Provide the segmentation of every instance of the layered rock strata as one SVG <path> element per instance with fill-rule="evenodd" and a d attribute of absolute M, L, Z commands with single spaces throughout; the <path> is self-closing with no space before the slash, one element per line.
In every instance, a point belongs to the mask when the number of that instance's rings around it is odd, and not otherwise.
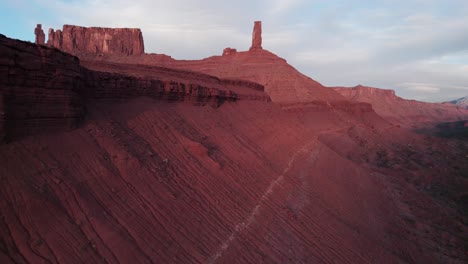
<path fill-rule="evenodd" d="M 110 66 L 106 64 L 101 68 L 89 69 L 82 66 L 78 58 L 64 52 L 48 47 L 11 39 L 0 34 L 0 141 L 24 135 L 34 134 L 46 130 L 62 128 L 75 128 L 86 116 L 86 100 L 91 99 L 122 99 L 141 96 L 146 96 L 167 101 L 188 101 L 200 104 L 209 104 L 217 108 L 225 102 L 231 102 L 239 99 L 258 100 L 271 100 L 263 91 L 263 86 L 247 81 L 227 79 L 223 80 L 208 75 L 163 68 L 152 68 L 146 69 L 142 66 L 133 68 L 121 64 L 122 72 L 117 72 L 110 69 L 119 68 L 116 64 Z"/>
<path fill-rule="evenodd" d="M 103 54 L 132 55 L 139 55 L 144 54 L 144 44 L 141 30 L 136 28 L 117 28 L 83 27 L 71 25 L 64 25 L 62 30 L 55 31 L 52 29 L 49 30 L 49 38 L 46 44 L 50 47 L 54 47 L 69 53 L 76 54 L 84 53 Z"/>
<path fill-rule="evenodd" d="M 84 115 L 84 105 L 80 96 L 81 82 L 81 76 L 78 58 L 62 52 L 26 42 L 9 39 L 4 36 L 0 36 L 0 91 L 1 97 L 0 112 L 3 125 L 3 136 L 28 134 L 43 130 L 47 128 L 53 128 L 59 126 L 75 126 Z"/>

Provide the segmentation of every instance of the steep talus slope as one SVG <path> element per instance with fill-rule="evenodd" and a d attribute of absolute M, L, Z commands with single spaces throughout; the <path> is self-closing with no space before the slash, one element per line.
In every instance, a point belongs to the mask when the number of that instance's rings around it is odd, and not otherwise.
<path fill-rule="evenodd" d="M 342 87 L 333 87 L 333 89 L 351 101 L 370 103 L 377 113 L 388 120 L 396 123 L 400 123 L 408 125 L 420 123 L 427 123 L 442 122 L 451 120 L 468 119 L 468 111 L 459 107 L 458 108 L 447 104 L 431 103 L 420 102 L 413 100 L 406 100 L 396 96 L 393 90 L 382 89 L 363 86 L 360 85 L 352 88 Z"/>
<path fill-rule="evenodd" d="M 4 260 L 36 262 L 40 259 L 63 261 L 124 261 L 144 262 L 150 260 L 158 262 L 245 262 L 258 263 L 315 261 L 364 262 L 388 263 L 432 258 L 429 253 L 412 255 L 421 246 L 413 241 L 405 242 L 407 224 L 400 217 L 398 199 L 385 193 L 386 179 L 372 176 L 367 170 L 342 157 L 317 139 L 331 133 L 339 133 L 348 126 L 333 112 L 286 113 L 269 103 L 241 101 L 216 108 L 167 103 L 148 99 L 136 99 L 124 104 L 93 103 L 90 107 L 90 117 L 83 127 L 70 132 L 28 138 L 0 147 L 0 160 L 5 162 L 1 169 L 1 198 L 3 250 L 1 254 Z"/>

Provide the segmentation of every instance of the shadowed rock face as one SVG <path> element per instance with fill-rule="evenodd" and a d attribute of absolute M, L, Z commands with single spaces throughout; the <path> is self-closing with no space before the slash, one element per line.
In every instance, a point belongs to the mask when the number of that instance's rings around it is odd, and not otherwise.
<path fill-rule="evenodd" d="M 84 27 L 69 25 L 64 25 L 62 31 L 59 30 L 55 31 L 52 29 L 49 30 L 49 38 L 47 44 L 50 47 L 54 47 L 73 54 L 85 53 L 104 54 L 129 55 L 139 55 L 144 54 L 144 46 L 143 37 L 140 29 L 132 28 L 108 28 L 92 27 L 88 28 Z"/>
<path fill-rule="evenodd" d="M 42 46 L 10 39 L 0 35 L 0 93 L 2 98 L 0 105 L 0 114 L 3 113 L 3 134 L 7 136 L 11 135 L 18 136 L 26 134 L 33 134 L 48 128 L 52 129 L 65 126 L 75 126 L 84 114 L 84 106 L 80 95 L 81 79 L 80 67 L 78 58 L 62 52 Z"/>
<path fill-rule="evenodd" d="M 209 75 L 158 67 L 140 68 L 119 71 L 119 64 L 103 66 L 92 64 L 88 64 L 89 69 L 82 66 L 78 58 L 59 50 L 12 39 L 0 35 L 0 141 L 51 130 L 75 128 L 85 117 L 86 111 L 85 100 L 90 99 L 116 99 L 146 96 L 161 100 L 175 102 L 187 101 L 199 104 L 208 104 L 217 107 L 226 102 L 231 102 L 239 100 L 260 100 L 269 101 L 270 99 L 263 91 L 263 86 L 247 81 L 227 79 L 223 80 Z"/>

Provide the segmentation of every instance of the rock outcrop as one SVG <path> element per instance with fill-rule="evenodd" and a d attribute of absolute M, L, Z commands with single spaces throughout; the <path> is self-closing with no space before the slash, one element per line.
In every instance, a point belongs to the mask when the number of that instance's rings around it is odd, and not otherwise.
<path fill-rule="evenodd" d="M 362 102 L 371 104 L 376 113 L 390 121 L 399 124 L 407 124 L 439 122 L 443 122 L 449 120 L 455 120 L 462 119 L 467 116 L 468 113 L 465 109 L 447 104 L 429 103 L 412 100 L 408 100 L 398 97 L 393 90 L 387 89 L 383 89 L 359 85 L 355 87 L 332 87 L 332 89 L 342 95 L 347 99 L 356 102 Z"/>
<path fill-rule="evenodd" d="M 60 49 L 62 46 L 62 41 L 63 39 L 61 30 L 53 31 L 55 30 L 51 28 L 50 30 L 49 28 L 48 35 L 47 46 L 51 47 L 55 47 Z"/>
<path fill-rule="evenodd" d="M 334 87 L 333 89 L 348 99 L 352 100 L 358 98 L 361 100 L 364 98 L 379 98 L 382 100 L 397 100 L 402 99 L 396 96 L 394 91 L 389 89 L 381 89 L 359 85 L 354 87 L 349 88 L 343 87 Z"/>
<path fill-rule="evenodd" d="M 235 54 L 237 53 L 237 49 L 232 48 L 228 47 L 229 48 L 225 48 L 223 51 L 223 54 L 221 55 L 226 56 L 230 55 Z"/>
<path fill-rule="evenodd" d="M 253 50 L 257 50 L 262 49 L 262 25 L 261 21 L 255 21 L 254 23 L 254 27 L 252 37 L 252 45 L 250 49 L 251 51 Z"/>
<path fill-rule="evenodd" d="M 141 30 L 136 28 L 111 28 L 89 27 L 91 28 L 69 25 L 64 25 L 62 31 L 50 29 L 47 44 L 50 47 L 54 47 L 69 53 L 78 55 L 82 53 L 103 54 L 126 55 L 139 55 L 144 54 L 144 44 Z"/>
<path fill-rule="evenodd" d="M 39 45 L 44 45 L 45 43 L 45 35 L 41 24 L 37 24 L 37 28 L 36 26 L 34 33 L 35 33 L 35 43 Z"/>
<path fill-rule="evenodd" d="M 159 67 L 145 68 L 145 66 L 111 65 L 104 63 L 91 69 L 84 67 L 77 57 L 53 48 L 11 39 L 0 34 L 0 141 L 37 133 L 44 131 L 53 131 L 59 129 L 68 129 L 76 127 L 86 117 L 86 100 L 91 99 L 122 99 L 145 96 L 161 100 L 175 102 L 188 101 L 200 105 L 208 104 L 218 108 L 222 103 L 240 100 L 258 100 L 269 101 L 270 99 L 263 91 L 263 86 L 252 82 L 230 79 L 224 80 L 205 74 L 177 70 Z"/>
<path fill-rule="evenodd" d="M 98 99 L 109 98 L 128 98 L 140 96 L 146 96 L 157 99 L 161 99 L 167 101 L 189 101 L 201 103 L 210 103 L 216 107 L 227 101 L 235 101 L 239 98 L 235 92 L 227 90 L 223 90 L 190 83 L 184 83 L 173 81 L 164 81 L 156 78 L 152 79 L 105 72 L 101 72 L 83 69 L 84 85 L 85 88 L 84 93 L 87 98 L 94 98 Z"/>
<path fill-rule="evenodd" d="M 265 91 L 270 96 L 272 101 L 279 104 L 301 103 L 319 101 L 342 101 L 346 99 L 336 92 L 323 86 L 323 85 L 299 72 L 282 58 L 264 49 L 258 49 L 254 51 L 237 52 L 228 56 L 214 56 L 202 60 L 192 61 L 175 60 L 169 63 L 170 67 L 200 72 L 207 74 L 216 76 L 222 79 L 237 79 L 246 80 L 260 84 L 265 87 Z M 159 61 L 153 60 L 151 63 L 158 65 Z M 159 65 L 164 65 L 162 61 Z"/>
<path fill-rule="evenodd" d="M 46 128 L 73 127 L 84 117 L 84 106 L 80 95 L 81 81 L 79 59 L 73 56 L 56 50 L 26 42 L 9 39 L 0 35 L 0 123 L 3 123 L 3 130 L 0 134 L 7 136 L 12 135 L 19 136 L 45 130 Z"/>

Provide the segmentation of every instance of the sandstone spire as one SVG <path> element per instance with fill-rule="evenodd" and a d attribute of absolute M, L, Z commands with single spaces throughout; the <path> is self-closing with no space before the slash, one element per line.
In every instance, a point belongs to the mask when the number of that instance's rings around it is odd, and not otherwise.
<path fill-rule="evenodd" d="M 255 21 L 254 26 L 252 38 L 252 45 L 250 49 L 251 50 L 255 50 L 262 49 L 262 28 L 261 21 Z"/>
<path fill-rule="evenodd" d="M 34 32 L 36 37 L 35 38 L 35 43 L 40 45 L 44 45 L 45 43 L 45 35 L 43 29 L 42 31 L 42 26 L 41 24 L 37 24 L 37 27 L 36 27 Z"/>

